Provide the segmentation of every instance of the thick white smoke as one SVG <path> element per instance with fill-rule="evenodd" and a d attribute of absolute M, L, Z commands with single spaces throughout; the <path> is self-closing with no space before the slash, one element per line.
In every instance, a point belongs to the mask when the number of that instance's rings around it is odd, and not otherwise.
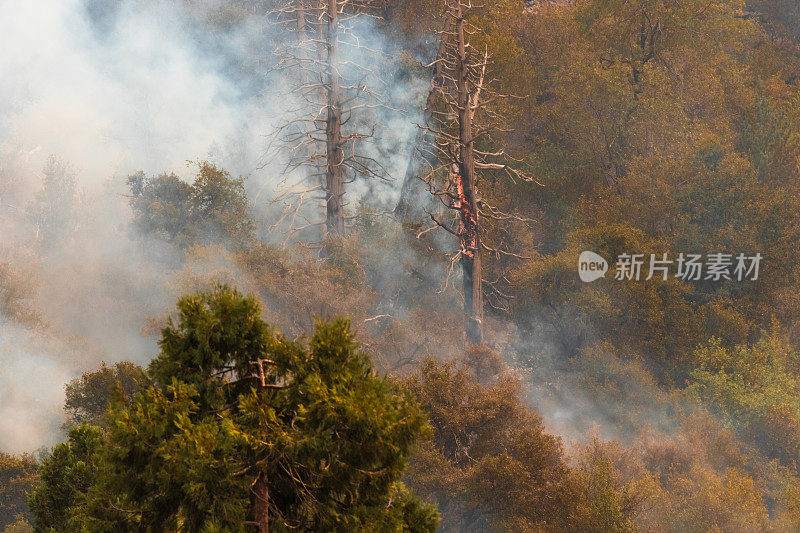
<path fill-rule="evenodd" d="M 31 295 L 25 303 L 38 313 L 38 321 L 19 322 L 0 304 L 0 450 L 19 453 L 57 442 L 65 382 L 99 365 L 126 359 L 145 364 L 157 351 L 154 332 L 145 328 L 149 318 L 162 315 L 171 308 L 180 289 L 174 282 L 174 271 L 181 266 L 181 254 L 158 242 L 142 243 L 143 236 L 132 234 L 124 177 L 140 169 L 149 175 L 172 171 L 190 182 L 195 171 L 186 161 L 208 160 L 236 175 L 245 175 L 250 196 L 264 204 L 283 177 L 281 163 L 267 158 L 268 135 L 285 122 L 291 86 L 281 75 L 269 74 L 277 28 L 269 23 L 256 2 L 160 2 L 153 0 L 0 0 L 0 230 L 0 265 L 6 264 L 30 285 Z M 386 111 L 376 112 L 382 125 L 369 154 L 382 158 L 391 176 L 402 180 L 407 142 L 415 133 L 414 120 L 395 109 L 413 109 L 427 84 L 406 79 L 401 86 L 389 79 Z M 34 211 L 50 156 L 61 162 L 74 180 L 75 192 L 55 201 L 63 227 L 46 229 L 59 238 L 48 238 Z M 375 205 L 391 207 L 395 185 L 366 187 L 352 184 L 348 203 L 354 207 L 361 196 L 381 196 Z M 368 24 L 360 32 L 370 47 L 388 50 L 378 32 Z M 393 75 L 387 56 L 375 58 L 377 78 Z"/>
<path fill-rule="evenodd" d="M 105 360 L 111 363 L 125 358 L 144 363 L 157 351 L 153 337 L 140 334 L 149 316 L 161 314 L 175 301 L 167 279 L 176 262 L 168 249 L 158 255 L 132 237 L 124 185 L 124 176 L 139 169 L 151 174 L 170 170 L 190 180 L 193 172 L 185 160 L 208 159 L 256 182 L 269 180 L 268 170 L 256 171 L 264 144 L 263 134 L 272 128 L 270 94 L 236 70 L 234 60 L 247 63 L 266 37 L 255 18 L 213 38 L 204 36 L 196 20 L 175 3 L 137 2 L 86 2 L 75 0 L 0 0 L 0 228 L 0 261 L 31 280 L 33 296 L 28 304 L 40 312 L 40 322 L 23 324 L 4 319 L 0 323 L 0 449 L 17 453 L 55 442 L 58 433 L 65 382 Z M 58 242 L 44 240 L 30 208 L 42 185 L 42 171 L 51 155 L 68 164 L 75 179 L 76 198 L 61 198 L 70 228 Z"/>
<path fill-rule="evenodd" d="M 143 169 L 149 173 L 182 169 L 187 158 L 223 158 L 240 164 L 232 172 L 250 172 L 255 166 L 254 161 L 270 123 L 270 107 L 255 94 L 247 94 L 228 71 L 231 54 L 242 54 L 238 59 L 247 61 L 251 40 L 261 38 L 255 27 L 243 24 L 231 31 L 222 44 L 204 35 L 175 3 L 109 2 L 116 10 L 102 13 L 102 22 L 93 22 L 92 10 L 86 2 L 75 0 L 33 0 L 28 2 L 0 1 L 0 31 L 4 37 L 0 61 L 0 92 L 4 112 L 0 116 L 0 139 L 27 151 L 38 150 L 31 163 L 41 163 L 50 153 L 69 161 L 80 170 L 81 183 L 95 185 L 114 173 Z"/>

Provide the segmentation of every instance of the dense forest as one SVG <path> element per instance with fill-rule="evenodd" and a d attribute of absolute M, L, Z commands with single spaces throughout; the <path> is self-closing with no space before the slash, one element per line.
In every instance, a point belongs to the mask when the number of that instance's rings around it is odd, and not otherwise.
<path fill-rule="evenodd" d="M 800 101 L 800 7 L 792 0 L 505 0 L 477 4 L 459 0 L 36 0 L 0 0 L 0 352 L 0 532 L 98 531 L 788 532 L 800 530 Z"/>

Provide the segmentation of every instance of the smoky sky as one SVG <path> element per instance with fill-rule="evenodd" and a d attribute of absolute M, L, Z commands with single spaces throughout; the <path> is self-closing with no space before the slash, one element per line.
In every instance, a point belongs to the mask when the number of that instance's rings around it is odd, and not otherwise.
<path fill-rule="evenodd" d="M 174 272 L 180 261 L 176 253 L 157 242 L 145 243 L 131 232 L 124 178 L 138 169 L 150 175 L 171 171 L 190 181 L 195 170 L 187 161 L 209 160 L 247 178 L 250 186 L 270 187 L 270 168 L 258 169 L 265 135 L 277 118 L 257 60 L 270 43 L 261 17 L 244 17 L 214 33 L 207 30 L 214 5 L 195 7 L 191 13 L 177 3 L 139 2 L 84 2 L 76 0 L 1 0 L 0 9 L 0 222 L 3 230 L 0 258 L 16 275 L 15 282 L 32 291 L 29 304 L 40 315 L 36 323 L 19 323 L 9 316 L 0 317 L 0 449 L 15 452 L 27 451 L 58 441 L 65 382 L 105 361 L 133 360 L 143 365 L 158 350 L 153 333 L 145 330 L 148 318 L 165 313 L 175 301 Z M 52 156 L 63 164 L 75 185 L 73 194 L 56 202 L 70 228 L 59 228 L 58 238 L 46 239 L 32 211 L 43 185 L 43 170 Z"/>
<path fill-rule="evenodd" d="M 191 182 L 197 167 L 192 162 L 207 160 L 244 179 L 257 217 L 269 217 L 266 205 L 284 179 L 282 159 L 268 155 L 268 136 L 287 120 L 287 109 L 293 108 L 291 80 L 271 69 L 281 31 L 267 19 L 259 2 L 226 2 L 211 0 L 191 2 L 80 0 L 0 0 L 0 228 L 0 261 L 16 274 L 13 282 L 31 293 L 26 304 L 36 311 L 38 320 L 22 323 L 0 308 L 0 450 L 15 452 L 30 451 L 59 441 L 65 383 L 104 362 L 130 360 L 144 365 L 157 352 L 156 331 L 148 327 L 149 321 L 168 312 L 184 287 L 178 280 L 183 258 L 180 252 L 133 232 L 124 177 L 142 169 L 148 176 L 170 171 Z M 398 50 L 366 21 L 359 28 L 363 42 L 380 53 L 368 61 L 364 49 L 351 52 L 361 60 L 373 62 L 375 82 L 381 79 L 385 107 L 375 111 L 376 135 L 367 149 L 384 163 L 390 179 L 377 185 L 351 184 L 351 206 L 365 196 L 381 208 L 392 206 L 405 165 L 408 142 L 413 136 L 425 79 L 395 79 L 394 55 Z M 74 183 L 74 191 L 55 203 L 64 221 L 51 238 L 34 216 L 48 162 L 55 160 Z"/>

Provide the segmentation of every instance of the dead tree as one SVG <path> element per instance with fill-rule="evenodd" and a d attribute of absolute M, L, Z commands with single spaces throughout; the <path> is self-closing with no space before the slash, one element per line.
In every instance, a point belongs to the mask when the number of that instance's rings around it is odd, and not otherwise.
<path fill-rule="evenodd" d="M 492 110 L 491 103 L 511 96 L 498 93 L 493 87 L 496 80 L 488 78 L 489 51 L 477 51 L 469 44 L 469 36 L 480 30 L 466 21 L 466 10 L 470 7 L 461 0 L 453 0 L 448 4 L 446 16 L 449 20 L 442 34 L 442 53 L 438 60 L 442 82 L 435 90 L 431 100 L 430 123 L 422 126 L 432 141 L 420 147 L 424 161 L 430 164 L 421 178 L 444 209 L 437 213 L 429 213 L 434 225 L 420 232 L 419 236 L 434 228 L 442 228 L 458 238 L 459 247 L 451 262 L 459 261 L 462 275 L 466 340 L 473 343 L 482 343 L 485 287 L 494 283 L 483 279 L 482 252 L 488 251 L 495 255 L 517 255 L 508 251 L 488 246 L 483 240 L 487 221 L 504 224 L 512 221 L 527 222 L 526 218 L 502 210 L 479 197 L 479 172 L 503 175 L 514 182 L 534 180 L 512 166 L 513 160 L 503 151 L 491 151 L 492 133 L 503 132 L 504 118 Z"/>
<path fill-rule="evenodd" d="M 275 135 L 289 154 L 283 193 L 277 198 L 284 203 L 283 214 L 272 228 L 286 224 L 288 235 L 312 226 L 323 226 L 329 236 L 344 235 L 347 224 L 345 193 L 347 184 L 359 179 L 388 179 L 387 173 L 377 160 L 366 154 L 361 145 L 373 136 L 374 130 L 365 131 L 355 116 L 381 106 L 380 100 L 369 86 L 373 71 L 353 58 L 363 56 L 366 50 L 354 30 L 353 22 L 360 17 L 372 17 L 375 10 L 370 0 L 291 0 L 270 14 L 294 36 L 282 51 L 276 70 L 283 73 L 294 72 L 295 86 L 290 94 L 299 104 L 287 113 L 291 118 L 281 125 Z M 325 221 L 317 221 L 313 211 L 307 209 L 309 197 L 324 200 Z"/>
<path fill-rule="evenodd" d="M 339 0 L 327 0 L 326 21 L 326 32 L 327 40 L 326 44 L 327 56 L 326 66 L 327 84 L 325 85 L 327 110 L 327 117 L 325 121 L 326 145 L 326 224 L 328 232 L 340 235 L 344 233 L 344 180 L 343 173 L 344 153 L 342 147 L 342 124 L 341 79 L 339 53 Z"/>

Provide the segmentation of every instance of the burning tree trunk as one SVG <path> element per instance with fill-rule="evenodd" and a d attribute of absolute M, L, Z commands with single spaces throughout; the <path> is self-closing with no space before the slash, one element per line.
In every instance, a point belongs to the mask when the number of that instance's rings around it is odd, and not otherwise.
<path fill-rule="evenodd" d="M 457 59 L 455 64 L 459 130 L 458 147 L 458 172 L 456 176 L 457 194 L 457 205 L 460 221 L 459 225 L 460 257 L 462 267 L 465 317 L 465 332 L 467 340 L 474 343 L 480 343 L 482 339 L 483 308 L 479 227 L 478 222 L 478 210 L 475 191 L 475 170 L 473 124 L 474 114 L 483 81 L 483 73 L 474 90 L 474 98 L 470 98 L 469 75 L 469 66 L 467 60 L 463 11 L 459 1 L 455 15 L 457 46 Z"/>
<path fill-rule="evenodd" d="M 434 214 L 428 213 L 436 226 L 421 231 L 419 236 L 436 227 L 444 228 L 458 239 L 459 245 L 457 256 L 461 266 L 463 287 L 465 322 L 465 336 L 468 342 L 481 343 L 483 336 L 484 290 L 482 251 L 487 250 L 496 255 L 515 254 L 487 246 L 483 241 L 484 220 L 508 222 L 513 220 L 522 221 L 526 219 L 500 210 L 479 197 L 477 170 L 502 172 L 513 181 L 534 181 L 527 176 L 504 162 L 507 157 L 502 151 L 493 152 L 475 147 L 477 142 L 488 138 L 493 129 L 488 123 L 499 121 L 499 115 L 488 107 L 488 101 L 510 96 L 497 93 L 488 88 L 493 81 L 486 78 L 488 51 L 478 56 L 468 42 L 467 35 L 479 30 L 467 24 L 462 0 L 452 0 L 446 13 L 450 21 L 442 34 L 441 86 L 436 88 L 434 101 L 430 103 L 431 125 L 422 126 L 432 140 L 425 149 L 434 163 L 429 173 L 422 177 L 431 191 L 454 216 L 449 222 Z M 483 122 L 478 124 L 477 112 L 481 113 Z M 485 101 L 480 100 L 482 95 L 490 95 Z"/>

